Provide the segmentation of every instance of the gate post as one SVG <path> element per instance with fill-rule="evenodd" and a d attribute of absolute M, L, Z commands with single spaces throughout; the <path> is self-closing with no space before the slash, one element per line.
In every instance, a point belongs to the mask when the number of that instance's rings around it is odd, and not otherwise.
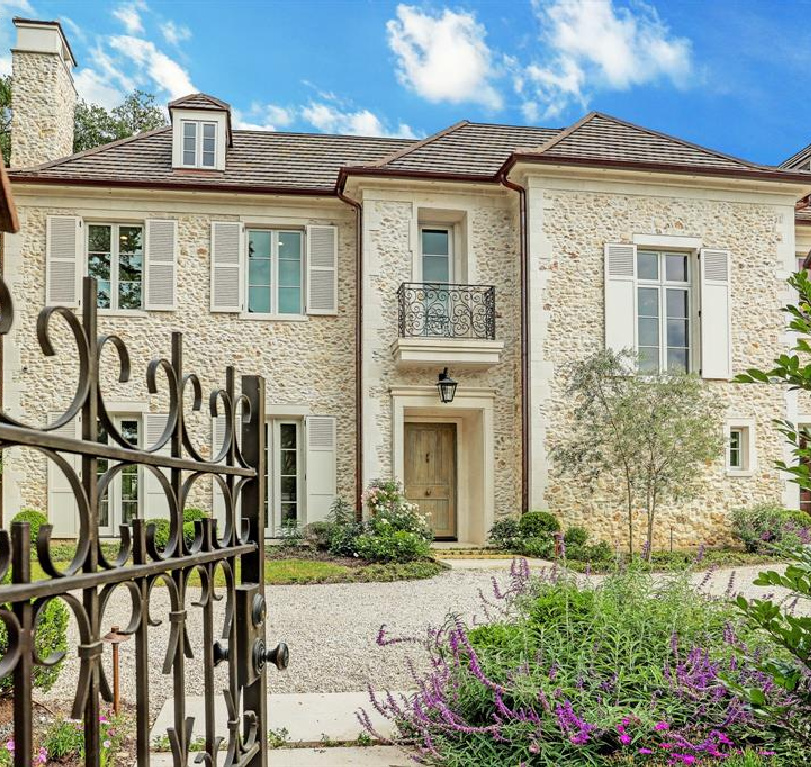
<path fill-rule="evenodd" d="M 256 471 L 256 476 L 244 485 L 241 493 L 242 505 L 242 515 L 249 522 L 249 540 L 255 542 L 256 548 L 241 558 L 241 583 L 257 583 L 259 595 L 264 599 L 264 533 L 265 529 L 264 506 L 266 477 L 265 446 L 266 435 L 265 422 L 265 379 L 261 376 L 242 376 L 242 392 L 250 404 L 250 420 L 246 423 L 240 418 L 242 433 L 242 455 L 247 465 Z M 253 710 L 257 719 L 259 751 L 251 759 L 245 767 L 267 767 L 268 751 L 267 684 L 266 665 L 254 682 L 244 688 L 244 710 Z M 266 628 L 264 623 L 260 630 L 260 637 L 266 644 Z"/>

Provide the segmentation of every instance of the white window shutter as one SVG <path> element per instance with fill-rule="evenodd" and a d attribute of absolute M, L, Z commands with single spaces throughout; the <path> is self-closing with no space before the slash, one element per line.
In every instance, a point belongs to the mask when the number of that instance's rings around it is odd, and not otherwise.
<path fill-rule="evenodd" d="M 142 467 L 144 491 L 142 505 L 142 514 L 145 519 L 169 518 L 169 505 L 159 480 L 155 476 L 149 469 Z M 144 413 L 144 446 L 148 448 L 157 443 L 163 433 L 169 417 L 167 413 Z M 165 456 L 171 455 L 170 441 L 156 453 Z M 165 476 L 170 480 L 170 471 L 166 469 L 160 469 Z"/>
<path fill-rule="evenodd" d="M 636 273 L 637 245 L 606 243 L 604 247 L 604 299 L 605 321 L 605 348 L 617 353 L 624 349 L 636 350 Z"/>
<path fill-rule="evenodd" d="M 46 305 L 58 304 L 73 307 L 79 306 L 81 295 L 81 279 L 83 275 L 83 262 L 82 223 L 80 217 L 70 216 L 47 216 L 46 224 Z"/>
<path fill-rule="evenodd" d="M 335 417 L 312 416 L 305 418 L 306 463 L 305 488 L 307 505 L 306 510 L 306 519 L 308 523 L 325 519 L 336 496 L 336 440 Z"/>
<path fill-rule="evenodd" d="M 177 274 L 178 225 L 176 220 L 151 219 L 146 221 L 145 242 L 145 267 L 144 271 L 145 283 L 144 308 L 148 310 L 176 310 Z"/>
<path fill-rule="evenodd" d="M 701 294 L 700 301 L 701 377 L 713 379 L 730 379 L 732 374 L 731 351 L 731 299 L 730 294 L 731 272 L 731 263 L 730 254 L 728 250 L 704 248 L 700 253 Z"/>
<path fill-rule="evenodd" d="M 226 512 L 225 499 L 217 481 L 212 479 L 212 507 L 213 517 L 217 522 L 217 527 L 218 535 L 222 536 L 225 526 L 225 518 Z M 225 436 L 226 419 L 223 415 L 212 419 L 212 434 L 211 457 L 216 457 L 221 451 Z M 238 517 L 241 510 L 241 501 L 238 501 L 237 508 Z M 239 521 L 236 528 L 239 532 Z"/>
<path fill-rule="evenodd" d="M 49 523 L 53 525 L 52 537 L 74 537 L 78 535 L 79 529 L 79 511 L 70 483 L 60 468 L 52 461 L 47 459 L 47 501 L 48 505 L 47 514 Z M 81 438 L 80 416 L 77 416 L 74 420 L 59 429 L 54 430 L 50 433 L 64 437 Z M 75 455 L 64 453 L 60 453 L 76 471 L 77 475 L 81 478 L 81 458 Z M 48 413 L 48 423 L 53 423 L 62 413 Z"/>
<path fill-rule="evenodd" d="M 211 222 L 211 285 L 210 308 L 211 312 L 241 312 L 243 305 L 242 251 L 243 229 L 241 222 L 216 222 Z"/>
<path fill-rule="evenodd" d="M 338 230 L 336 226 L 310 225 L 306 229 L 307 268 L 306 310 L 308 314 L 336 314 L 338 310 Z"/>

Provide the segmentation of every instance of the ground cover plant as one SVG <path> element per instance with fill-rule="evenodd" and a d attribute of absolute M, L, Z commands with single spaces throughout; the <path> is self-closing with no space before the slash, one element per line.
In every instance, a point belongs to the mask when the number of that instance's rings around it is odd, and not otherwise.
<path fill-rule="evenodd" d="M 370 692 L 376 709 L 396 721 L 403 740 L 417 745 L 422 763 L 462 767 L 568 766 L 627 764 L 803 764 L 801 747 L 790 735 L 796 695 L 775 685 L 758 666 L 758 659 L 787 656 L 767 637 L 758 635 L 729 601 L 707 598 L 691 585 L 688 574 L 658 579 L 634 569 L 609 575 L 600 585 L 581 585 L 553 570 L 538 578 L 530 578 L 525 560 L 513 562 L 511 585 L 502 591 L 494 582 L 494 596 L 485 602 L 489 623 L 469 626 L 454 616 L 423 639 L 395 637 L 382 626 L 377 643 L 420 642 L 431 655 L 430 672 L 413 674 L 418 691 L 412 697 Z M 760 688 L 768 704 L 782 712 L 781 720 L 766 722 L 758 714 L 743 690 Z"/>

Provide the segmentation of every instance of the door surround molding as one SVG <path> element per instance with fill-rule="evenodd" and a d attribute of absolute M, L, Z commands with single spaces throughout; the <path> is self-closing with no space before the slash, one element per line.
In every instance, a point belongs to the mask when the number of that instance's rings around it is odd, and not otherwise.
<path fill-rule="evenodd" d="M 483 544 L 494 520 L 495 499 L 494 484 L 494 409 L 496 393 L 494 389 L 474 387 L 459 389 L 452 403 L 440 404 L 435 385 L 391 387 L 390 391 L 392 406 L 392 463 L 395 479 L 404 480 L 404 446 L 406 422 L 452 422 L 457 424 L 457 537 L 460 542 Z"/>

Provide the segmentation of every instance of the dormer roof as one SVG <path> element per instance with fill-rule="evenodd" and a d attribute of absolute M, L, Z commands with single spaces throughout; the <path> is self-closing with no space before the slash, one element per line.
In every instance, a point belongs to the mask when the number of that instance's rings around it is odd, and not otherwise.
<path fill-rule="evenodd" d="M 203 93 L 194 93 L 180 97 L 169 103 L 170 119 L 173 119 L 173 111 L 178 110 L 203 111 L 214 111 L 226 113 L 226 136 L 227 146 L 231 147 L 233 143 L 231 120 L 231 105 L 210 95 Z"/>

